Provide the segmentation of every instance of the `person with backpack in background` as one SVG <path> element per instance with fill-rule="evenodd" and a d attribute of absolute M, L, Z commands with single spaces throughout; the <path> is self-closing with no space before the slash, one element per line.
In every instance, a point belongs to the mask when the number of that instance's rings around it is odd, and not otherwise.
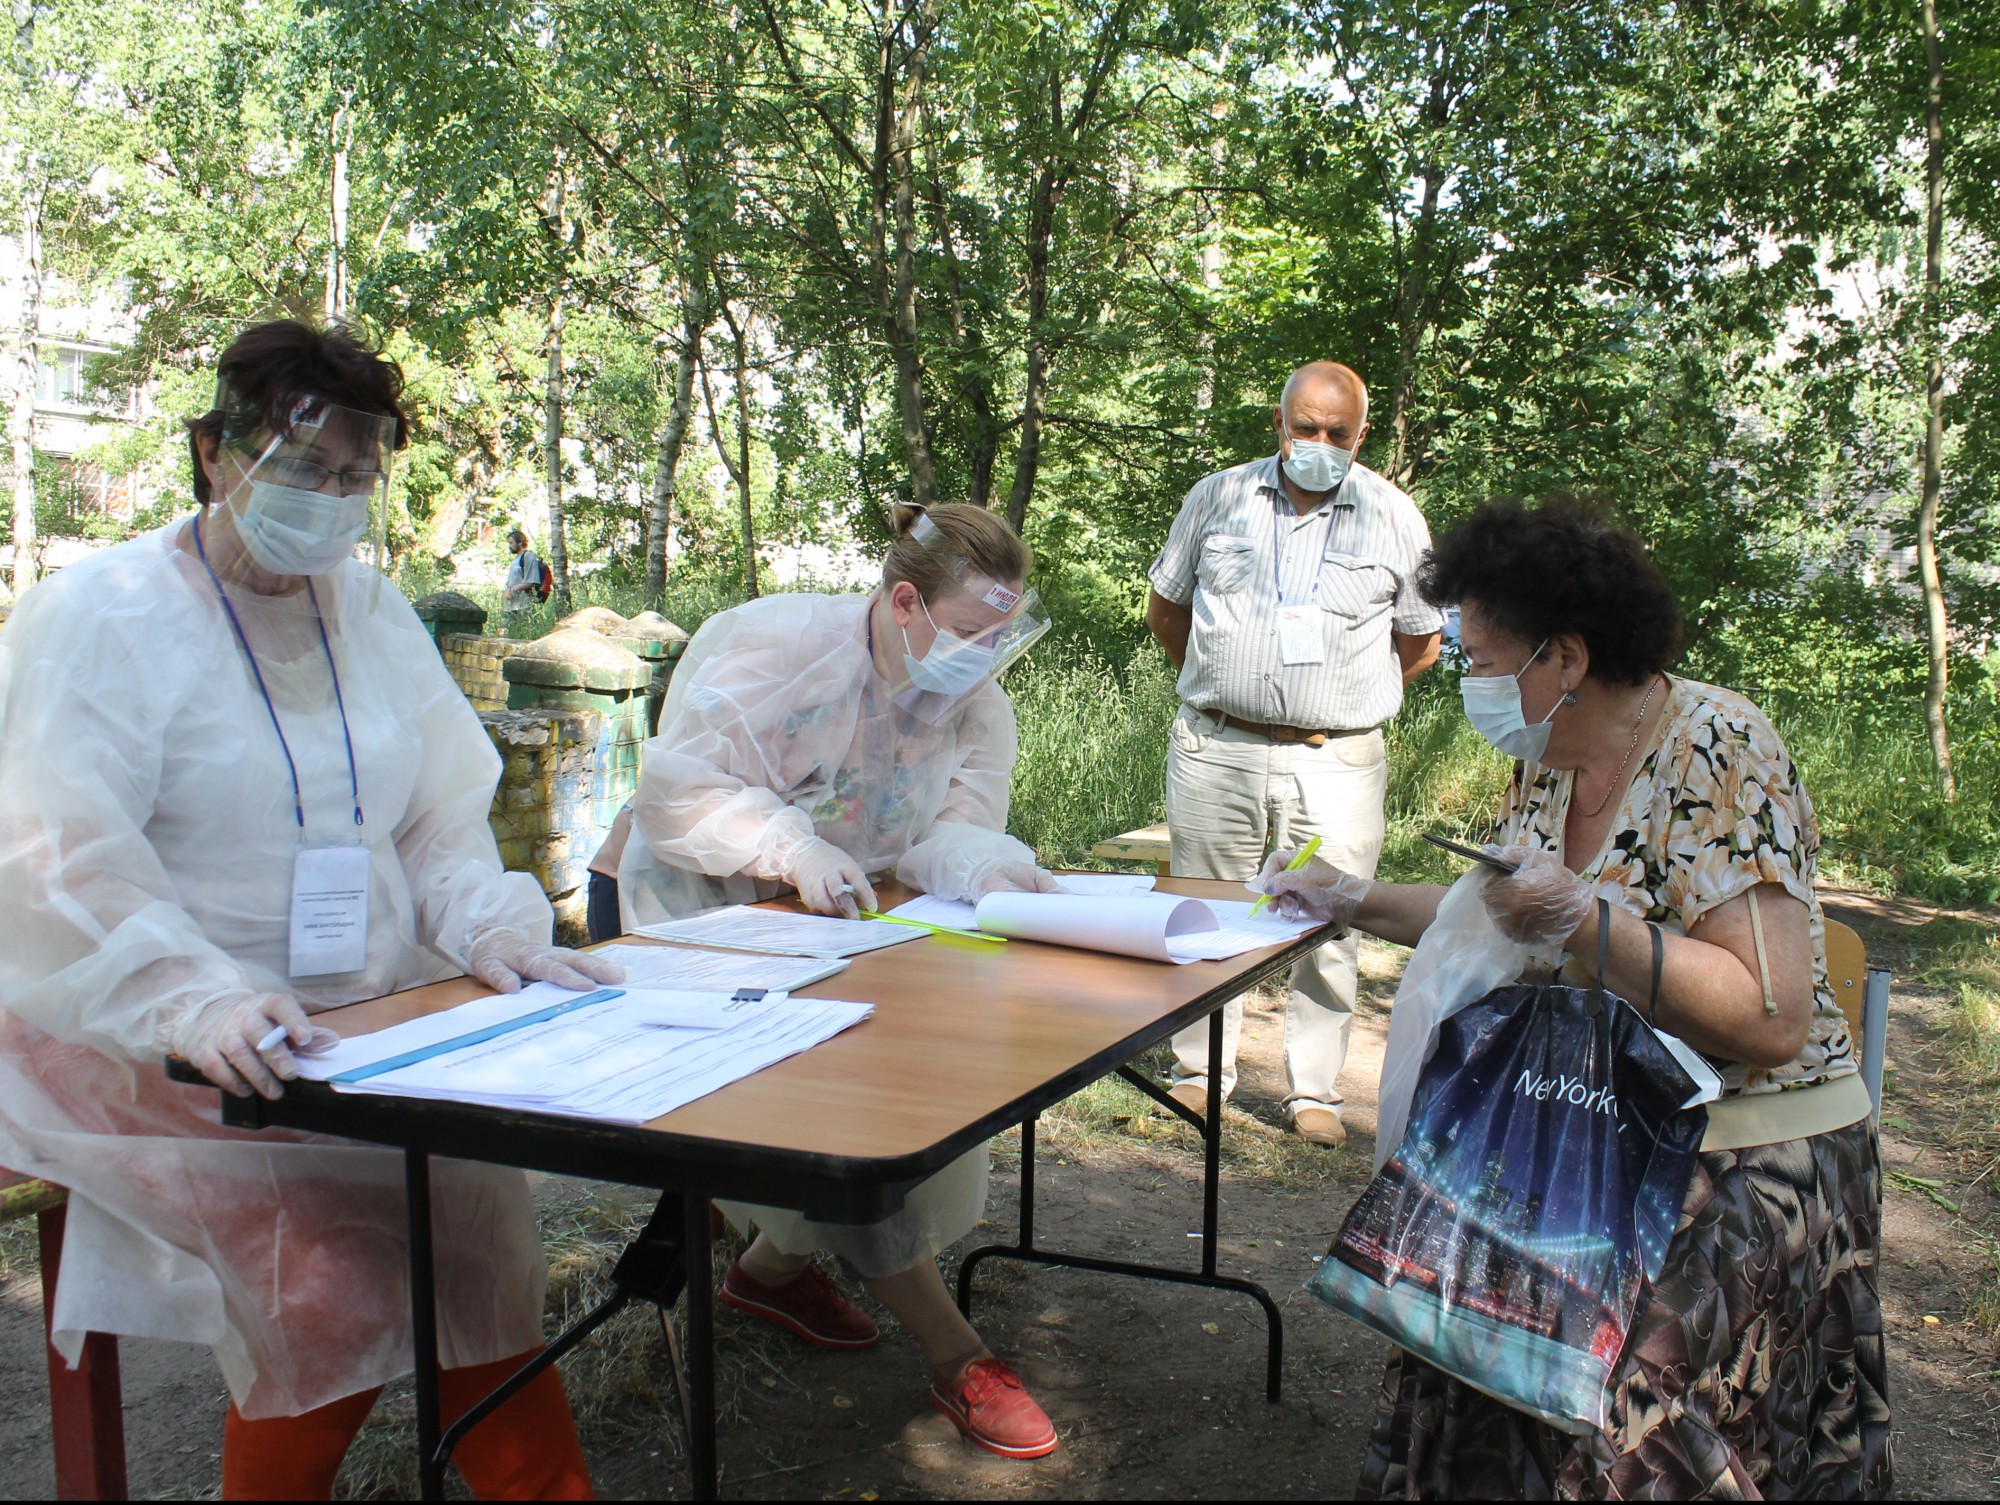
<path fill-rule="evenodd" d="M 528 537 L 518 528 L 509 533 L 509 547 L 514 557 L 503 586 L 503 613 L 509 616 L 529 610 L 548 600 L 552 591 L 552 582 L 546 566 L 528 546 Z"/>

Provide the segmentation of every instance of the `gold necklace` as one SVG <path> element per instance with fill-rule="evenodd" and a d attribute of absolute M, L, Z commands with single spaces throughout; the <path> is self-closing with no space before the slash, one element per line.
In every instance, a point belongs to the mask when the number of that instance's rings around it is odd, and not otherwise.
<path fill-rule="evenodd" d="M 1659 678 L 1655 676 L 1637 713 L 1631 744 L 1613 775 L 1604 795 L 1595 807 L 1585 812 L 1587 819 L 1595 819 L 1608 804 L 1613 794 L 1619 787 L 1619 781 L 1639 743 L 1642 730 L 1652 699 L 1658 688 Z"/>

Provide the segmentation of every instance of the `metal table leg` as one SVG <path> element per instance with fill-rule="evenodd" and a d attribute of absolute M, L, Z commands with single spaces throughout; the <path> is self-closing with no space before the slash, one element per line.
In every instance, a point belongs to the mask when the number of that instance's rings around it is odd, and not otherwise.
<path fill-rule="evenodd" d="M 422 1149 L 405 1150 L 407 1213 L 420 1494 L 424 1500 L 444 1500 L 444 1464 L 439 1460 L 440 1416 L 437 1337 L 429 1157 Z"/>
<path fill-rule="evenodd" d="M 1203 1287 L 1248 1295 L 1262 1307 L 1267 1323 L 1267 1400 L 1274 1403 L 1281 1399 L 1283 1334 L 1281 1313 L 1267 1291 L 1256 1282 L 1218 1275 L 1219 1153 L 1222 1117 L 1221 1093 L 1214 1090 L 1222 1055 L 1223 1013 L 1220 1006 L 1209 1015 L 1210 1089 L 1206 1115 L 1196 1115 L 1148 1078 L 1129 1067 L 1119 1066 L 1118 1075 L 1202 1132 L 1204 1175 L 1200 1273 L 1145 1264 L 1066 1254 L 1038 1249 L 1034 1243 L 1034 1199 L 1035 1121 L 1022 1124 L 1020 1187 L 1020 1233 L 1014 1245 L 986 1245 L 965 1255 L 955 1285 L 959 1311 L 970 1318 L 974 1271 L 983 1260 L 997 1258 Z"/>
<path fill-rule="evenodd" d="M 692 1495 L 696 1500 L 714 1500 L 717 1496 L 717 1474 L 713 1337 L 713 1299 L 710 1245 L 711 1241 L 709 1203 L 705 1197 L 690 1195 L 685 1199 L 683 1245 L 687 1276 L 685 1297 L 688 1442 Z"/>

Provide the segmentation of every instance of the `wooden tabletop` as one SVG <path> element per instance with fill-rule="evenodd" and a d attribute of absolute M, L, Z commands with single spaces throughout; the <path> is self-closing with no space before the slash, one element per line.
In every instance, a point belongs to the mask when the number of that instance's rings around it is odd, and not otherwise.
<path fill-rule="evenodd" d="M 865 1179 L 891 1180 L 935 1169 L 940 1147 L 976 1129 L 989 1133 L 1107 1073 L 1165 1034 L 1193 1021 L 1311 949 L 1325 935 L 1314 935 L 1221 961 L 1173 965 L 1023 941 L 995 944 L 937 935 L 867 954 L 801 995 L 869 1002 L 875 1014 L 837 1036 L 639 1127 L 568 1123 L 605 1141 L 637 1135 L 703 1141 Z M 360 1095 L 337 1096 L 321 1084 L 295 1083 L 278 1103 L 231 1099 L 233 1121 L 292 1125 L 407 1144 L 408 1136 L 366 1130 L 352 1121 L 396 1103 L 427 1118 L 490 1114 L 497 1110 Z M 469 979 L 457 979 L 314 1015 L 315 1022 L 348 1035 L 365 1033 L 463 1003 L 491 991 Z M 1239 883 L 1161 878 L 1158 891 L 1241 901 Z M 912 896 L 893 882 L 877 888 L 884 909 Z M 627 944 L 658 944 L 627 935 Z"/>

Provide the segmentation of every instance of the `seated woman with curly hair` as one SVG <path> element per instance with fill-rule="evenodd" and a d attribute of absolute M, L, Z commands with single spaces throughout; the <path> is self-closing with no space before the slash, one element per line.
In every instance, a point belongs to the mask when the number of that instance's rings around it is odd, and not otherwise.
<path fill-rule="evenodd" d="M 1724 1081 L 1662 1273 L 1641 1309 L 1612 1380 L 1607 1426 L 1579 1437 L 1560 1432 L 1400 1351 L 1392 1353 L 1359 1488 L 1371 1498 L 1887 1498 L 1892 1481 L 1882 1321 L 1876 1283 L 1880 1162 L 1869 1102 L 1843 1016 L 1829 987 L 1816 875 L 1818 826 L 1785 746 L 1761 711 L 1738 693 L 1669 675 L 1681 632 L 1677 603 L 1640 541 L 1574 500 L 1532 507 L 1510 500 L 1485 506 L 1440 538 L 1419 576 L 1427 600 L 1461 606 L 1465 707 L 1476 729 L 1518 761 L 1492 830 L 1519 870 L 1486 883 L 1485 900 L 1501 929 L 1520 941 L 1561 943 L 1560 981 L 1587 984 L 1596 964 L 1599 896 L 1610 901 L 1608 985 L 1628 999 L 1651 998 L 1656 935 L 1663 958 L 1656 1019 L 1714 1061 Z M 1316 861 L 1294 875 L 1278 852 L 1261 880 L 1283 911 L 1349 923 L 1391 941 L 1414 945 L 1435 918 L 1443 888 L 1364 881 Z"/>

